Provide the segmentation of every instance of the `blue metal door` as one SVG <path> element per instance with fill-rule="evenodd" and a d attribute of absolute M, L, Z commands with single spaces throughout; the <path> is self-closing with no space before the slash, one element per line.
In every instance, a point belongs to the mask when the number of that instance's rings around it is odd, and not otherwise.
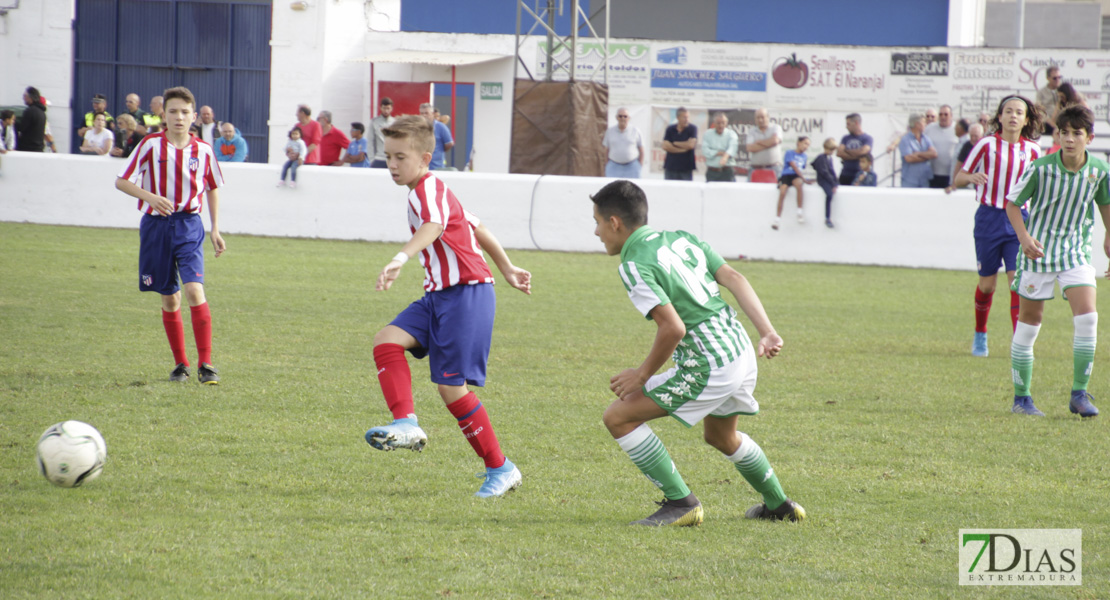
<path fill-rule="evenodd" d="M 107 95 L 108 111 L 115 116 L 125 111 L 125 96 L 131 92 L 142 96 L 142 109 L 147 111 L 150 97 L 161 95 L 166 88 L 181 85 L 188 87 L 196 98 L 198 106 L 211 105 L 217 120 L 232 122 L 249 143 L 249 162 L 267 162 L 270 64 L 271 3 L 264 0 L 79 0 L 76 4 L 73 105 L 74 130 L 83 126 L 94 93 Z"/>

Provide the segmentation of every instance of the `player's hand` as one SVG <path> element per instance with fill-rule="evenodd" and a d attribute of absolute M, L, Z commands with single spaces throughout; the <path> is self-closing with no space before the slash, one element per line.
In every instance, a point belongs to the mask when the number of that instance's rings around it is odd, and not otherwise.
<path fill-rule="evenodd" d="M 636 369 L 628 368 L 611 378 L 610 383 L 610 388 L 619 399 L 623 400 L 630 399 L 638 393 L 641 393 L 641 389 L 646 381 Z"/>
<path fill-rule="evenodd" d="M 971 173 L 968 178 L 973 185 L 983 185 L 987 183 L 988 179 L 987 175 L 981 172 Z"/>
<path fill-rule="evenodd" d="M 503 273 L 507 282 L 513 287 L 529 295 L 531 292 L 531 273 L 523 269 L 513 266 L 508 273 Z"/>
<path fill-rule="evenodd" d="M 390 288 L 394 280 L 398 277 L 403 264 L 396 260 L 391 260 L 383 269 L 378 277 L 375 289 L 378 291 L 384 291 Z"/>
<path fill-rule="evenodd" d="M 210 236 L 211 238 L 215 254 L 217 258 L 226 250 L 226 245 L 222 237 L 218 231 L 212 231 Z"/>
<path fill-rule="evenodd" d="M 765 356 L 769 359 L 778 355 L 784 343 L 782 338 L 774 331 L 760 338 L 757 350 L 757 356 L 761 357 Z"/>
<path fill-rule="evenodd" d="M 1021 243 L 1021 247 L 1024 254 L 1027 258 L 1035 260 L 1044 256 L 1043 248 L 1043 244 L 1037 240 L 1031 237 Z"/>
<path fill-rule="evenodd" d="M 169 216 L 173 211 L 173 205 L 164 197 L 152 194 L 152 198 L 148 199 L 147 203 L 151 205 L 154 209 L 157 212 L 163 216 Z"/>

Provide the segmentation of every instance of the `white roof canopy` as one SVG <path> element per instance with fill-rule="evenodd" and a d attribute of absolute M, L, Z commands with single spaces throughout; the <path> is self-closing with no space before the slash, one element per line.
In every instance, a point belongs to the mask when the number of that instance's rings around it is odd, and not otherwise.
<path fill-rule="evenodd" d="M 350 60 L 354 62 L 388 63 L 409 63 L 448 66 L 458 66 L 469 65 L 510 58 L 514 55 L 434 51 L 397 49 L 373 54 L 360 58 Z"/>

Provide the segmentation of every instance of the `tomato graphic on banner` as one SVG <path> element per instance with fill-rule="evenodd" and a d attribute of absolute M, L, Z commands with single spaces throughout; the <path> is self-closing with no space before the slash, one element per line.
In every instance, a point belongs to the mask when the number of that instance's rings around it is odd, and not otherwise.
<path fill-rule="evenodd" d="M 795 89 L 803 87 L 807 83 L 809 76 L 809 68 L 805 62 L 798 60 L 795 53 L 792 53 L 790 57 L 781 57 L 776 60 L 772 68 L 772 79 L 780 86 L 786 88 Z"/>

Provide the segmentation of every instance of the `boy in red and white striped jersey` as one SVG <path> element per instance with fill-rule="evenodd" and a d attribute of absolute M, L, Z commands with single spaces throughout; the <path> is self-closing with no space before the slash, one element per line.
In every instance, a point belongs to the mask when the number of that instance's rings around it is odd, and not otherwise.
<path fill-rule="evenodd" d="M 143 214 L 140 226 L 139 274 L 141 291 L 153 291 L 161 294 L 163 323 L 176 364 L 170 376 L 170 381 L 186 381 L 189 376 L 181 306 L 180 278 L 191 313 L 192 326 L 198 354 L 198 377 L 201 383 L 213 385 L 219 382 L 218 372 L 211 364 L 211 317 L 204 290 L 204 266 L 203 245 L 205 234 L 201 213 L 207 199 L 211 224 L 211 238 L 216 258 L 225 251 L 226 245 L 219 232 L 217 188 L 223 186 L 223 178 L 212 148 L 199 138 L 190 135 L 189 128 L 195 118 L 195 100 L 188 88 L 176 87 L 164 91 L 165 130 L 145 137 L 135 149 L 116 180 L 116 188 L 138 199 L 138 208 Z"/>
<path fill-rule="evenodd" d="M 411 375 L 405 355 L 406 350 L 418 358 L 428 357 L 432 379 L 449 411 L 455 416 L 464 435 L 485 464 L 484 482 L 476 494 L 480 497 L 499 497 L 521 484 L 521 471 L 503 455 L 485 408 L 468 385 L 484 386 L 495 311 L 493 277 L 481 251 L 488 252 L 509 285 L 530 295 L 531 273 L 514 266 L 496 238 L 475 216 L 466 211 L 444 183 L 428 171 L 435 143 L 432 127 L 421 116 L 402 117 L 383 131 L 388 168 L 395 183 L 408 187 L 408 219 L 412 237 L 378 275 L 376 290 L 388 290 L 409 258 L 417 255 L 425 271 L 424 296 L 410 305 L 374 336 L 374 357 L 383 394 L 394 419 L 389 425 L 372 428 L 365 433 L 368 444 L 383 451 L 399 448 L 422 450 L 428 438 L 419 426 L 414 411 Z"/>

